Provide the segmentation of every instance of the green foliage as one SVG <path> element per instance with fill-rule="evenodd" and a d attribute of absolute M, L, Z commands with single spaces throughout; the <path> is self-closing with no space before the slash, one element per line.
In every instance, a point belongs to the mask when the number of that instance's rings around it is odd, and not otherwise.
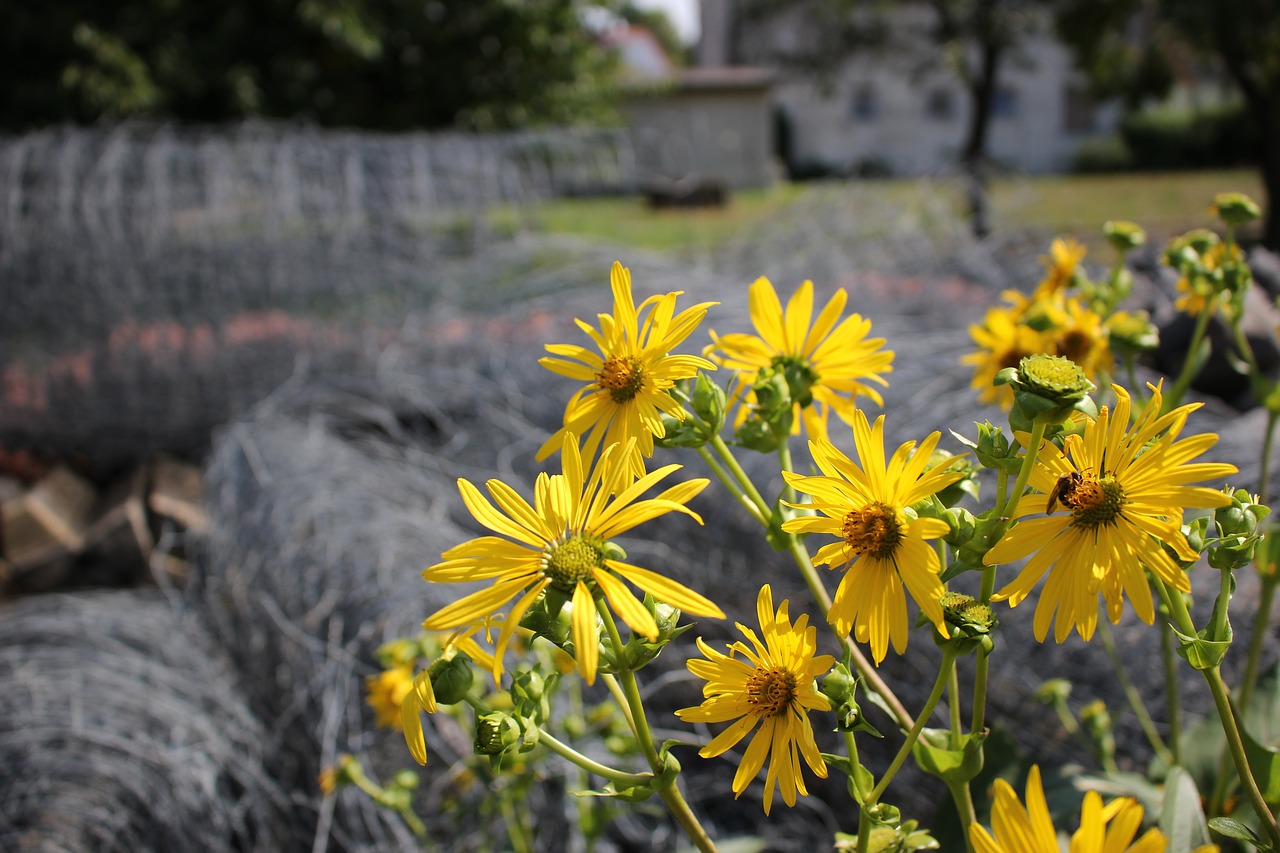
<path fill-rule="evenodd" d="M 62 3 L 24 4 L 0 30 L 0 127 L 16 129 L 58 122 L 141 116 L 204 122 L 259 116 L 309 119 L 323 124 L 396 130 L 458 126 L 488 130 L 607 117 L 611 58 L 583 24 L 583 11 L 606 0 L 432 0 L 227 0 L 216 5 L 179 0 L 124 0 L 108 4 L 70 0 Z"/>
<path fill-rule="evenodd" d="M 1121 125 L 1121 137 L 1133 167 L 1151 170 L 1171 170 L 1193 168 L 1232 167 L 1257 163 L 1260 150 L 1257 129 L 1243 104 L 1237 103 L 1195 110 L 1166 108 L 1145 110 L 1127 115 Z"/>

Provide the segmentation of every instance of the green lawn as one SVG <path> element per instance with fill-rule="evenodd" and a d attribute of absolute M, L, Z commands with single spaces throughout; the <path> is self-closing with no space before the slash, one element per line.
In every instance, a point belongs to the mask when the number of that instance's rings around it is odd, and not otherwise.
<path fill-rule="evenodd" d="M 958 218 L 964 215 L 963 196 L 958 182 L 945 180 L 894 179 L 833 184 L 780 184 L 771 189 L 736 192 L 726 207 L 697 210 L 651 210 L 640 197 L 559 200 L 539 206 L 532 214 L 533 227 L 550 233 L 576 235 L 641 248 L 674 251 L 710 249 L 786 213 L 788 207 L 830 193 L 856 193 L 864 209 L 886 211 L 929 208 L 953 211 Z M 1191 228 L 1216 224 L 1207 210 L 1216 192 L 1239 190 L 1262 202 L 1260 179 L 1255 171 L 1231 171 L 1028 177 L 998 180 L 992 186 L 992 221 L 996 230 L 1028 229 L 1075 235 L 1094 247 L 1101 243 L 1100 228 L 1107 219 L 1128 219 L 1138 222 L 1159 240 Z M 921 218 L 922 222 L 937 221 L 936 216 Z"/>

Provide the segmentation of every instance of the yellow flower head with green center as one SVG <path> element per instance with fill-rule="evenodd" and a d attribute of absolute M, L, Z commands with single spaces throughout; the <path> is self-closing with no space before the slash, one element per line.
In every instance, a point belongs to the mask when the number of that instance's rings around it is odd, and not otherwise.
<path fill-rule="evenodd" d="M 1052 335 L 1020 323 L 1016 312 L 1008 308 L 992 307 L 988 311 L 982 324 L 969 326 L 970 335 L 980 349 L 962 357 L 961 362 L 975 366 L 971 387 L 980 392 L 979 398 L 982 403 L 996 403 L 1006 410 L 1012 407 L 1014 400 L 1013 389 L 1006 385 L 993 385 L 996 375 L 1005 368 L 1016 368 L 1025 357 L 1054 350 Z"/>
<path fill-rule="evenodd" d="M 651 614 L 622 582 L 627 581 L 683 612 L 723 619 L 723 612 L 706 598 L 657 573 L 614 559 L 609 540 L 648 520 L 677 510 L 701 523 L 701 518 L 684 505 L 704 489 L 709 480 L 697 479 L 672 486 L 653 498 L 641 499 L 643 494 L 681 466 L 667 465 L 632 481 L 627 475 L 634 449 L 634 438 L 625 445 L 608 445 L 591 472 L 585 472 L 576 436 L 566 432 L 561 445 L 562 475 L 540 474 L 535 485 L 533 506 L 499 479 L 486 482 L 493 504 L 469 480 L 458 480 L 463 501 L 480 524 L 501 536 L 483 536 L 447 550 L 442 561 L 422 572 L 427 581 L 446 583 L 493 581 L 493 586 L 470 594 L 434 613 L 422 625 L 426 630 L 443 630 L 479 621 L 515 599 L 496 643 L 492 666 L 495 681 L 501 676 L 503 655 L 518 623 L 538 596 L 552 584 L 571 597 L 573 638 L 579 671 L 589 684 L 594 682 L 598 659 L 598 628 L 594 595 L 601 592 L 618 616 L 637 633 L 656 640 L 658 628 Z"/>
<path fill-rule="evenodd" d="M 412 668 L 407 665 L 398 665 L 366 678 L 366 703 L 374 710 L 376 717 L 376 725 L 395 729 L 401 729 L 401 708 L 404 698 L 412 690 L 413 674 Z"/>
<path fill-rule="evenodd" d="M 1033 632 L 1042 642 L 1056 610 L 1054 638 L 1062 643 L 1074 628 L 1087 641 L 1096 629 L 1099 596 L 1104 597 L 1111 622 L 1120 620 L 1125 593 L 1139 617 L 1149 625 L 1154 619 L 1153 602 L 1144 567 L 1163 582 L 1184 593 L 1191 588 L 1186 573 L 1163 548 L 1170 547 L 1181 561 L 1198 560 L 1180 529 L 1184 508 L 1216 508 L 1231 503 L 1224 493 L 1189 483 L 1230 476 L 1238 470 L 1231 464 L 1190 462 L 1216 444 L 1217 435 L 1203 434 L 1177 440 L 1187 418 L 1200 404 L 1188 404 L 1161 416 L 1162 396 L 1159 387 L 1150 387 L 1154 395 L 1129 431 L 1131 404 L 1127 390 L 1112 385 L 1118 401 L 1113 413 L 1103 408 L 1096 419 L 1086 422 L 1082 435 L 1067 435 L 1064 452 L 1046 440 L 1039 449 L 1029 482 L 1039 494 L 1029 494 L 1018 503 L 1017 522 L 987 554 L 984 562 L 991 566 L 1030 557 L 1020 574 L 995 596 L 1018 606 L 1047 571 L 1049 576 L 1036 607 Z"/>
<path fill-rule="evenodd" d="M 817 511 L 817 515 L 804 515 L 784 522 L 783 530 L 795 533 L 827 533 L 838 540 L 819 549 L 813 563 L 846 568 L 827 618 L 840 635 L 852 634 L 858 642 L 869 642 L 876 664 L 884 659 L 890 639 L 899 654 L 907 647 L 908 625 L 904 588 L 942 635 L 948 635 L 940 600 L 945 590 L 938 576 L 941 566 L 938 554 L 927 542 L 949 533 L 946 521 L 916 517 L 908 508 L 960 479 L 963 473 L 925 468 L 940 436 L 935 431 L 917 448 L 914 441 L 903 443 L 886 463 L 884 450 L 883 415 L 871 426 L 862 411 L 855 412 L 853 430 L 860 467 L 825 440 L 809 441 L 810 451 L 823 476 L 784 475 L 788 484 L 811 498 L 811 502 L 791 504 L 795 508 Z"/>
<path fill-rule="evenodd" d="M 691 672 L 706 681 L 703 704 L 675 712 L 683 720 L 711 723 L 734 722 L 698 752 L 704 758 L 718 757 L 756 729 L 731 785 L 736 797 L 741 795 L 769 758 L 763 805 L 768 815 L 776 786 L 789 807 L 795 805 L 797 794 L 808 795 L 801 772 L 800 755 L 816 775 L 825 779 L 827 771 L 818 749 L 807 713 L 812 710 L 830 711 L 830 701 L 815 687 L 815 680 L 835 665 L 833 656 L 816 654 L 816 628 L 808 625 L 808 614 L 803 614 L 792 624 L 785 599 L 775 613 L 770 586 L 764 585 L 758 594 L 757 613 L 763 640 L 743 624 L 736 625 L 751 645 L 738 641 L 728 646 L 729 655 L 714 651 L 700 637 L 696 643 L 706 659 L 692 659 L 686 664 Z"/>
<path fill-rule="evenodd" d="M 848 298 L 845 289 L 838 289 L 814 319 L 813 283 L 806 280 L 790 298 L 785 311 L 770 281 L 762 276 L 749 288 L 749 310 L 757 335 L 736 333 L 720 336 L 711 331 L 713 342 L 706 352 L 721 365 L 738 373 L 738 395 L 743 400 L 736 420 L 742 424 L 755 400 L 750 389 L 764 370 L 774 369 L 802 381 L 806 388 L 792 388 L 795 415 L 793 432 L 798 432 L 802 422 L 809 438 L 825 438 L 830 411 L 851 424 L 857 397 L 864 396 L 883 406 L 882 396 L 872 385 L 888 386 L 881 374 L 891 372 L 894 353 L 884 349 L 884 338 L 868 338 L 872 322 L 855 313 L 841 319 Z M 811 394 L 812 405 L 803 405 L 796 392 Z"/>
<path fill-rule="evenodd" d="M 969 839 L 975 853 L 1059 853 L 1060 848 L 1044 794 L 1038 766 L 1032 766 L 1027 778 L 1024 807 L 1010 785 L 1004 779 L 997 779 L 993 785 L 992 832 L 976 823 L 969 825 Z M 1104 805 L 1101 796 L 1095 791 L 1088 791 L 1083 801 L 1079 828 L 1071 837 L 1069 853 L 1164 853 L 1169 842 L 1158 829 L 1151 828 L 1135 840 L 1142 823 L 1144 808 L 1133 798 L 1117 798 Z M 1198 853 L 1208 853 L 1217 847 L 1199 848 Z"/>
<path fill-rule="evenodd" d="M 1087 252 L 1087 248 L 1072 237 L 1054 239 L 1051 243 L 1050 256 L 1042 256 L 1041 261 L 1045 264 L 1046 270 L 1045 276 L 1038 285 L 1034 298 L 1046 298 L 1059 294 L 1072 285 L 1080 264 Z"/>
<path fill-rule="evenodd" d="M 584 436 L 583 455 L 590 461 L 603 445 L 629 446 L 628 471 L 633 479 L 644 474 L 644 459 L 652 455 L 655 437 L 665 436 L 662 413 L 682 421 L 685 411 L 668 392 L 678 381 L 695 375 L 699 369 L 715 369 L 715 365 L 700 356 L 671 353 L 699 326 L 712 302 L 701 303 L 675 314 L 678 291 L 648 298 L 637 307 L 634 302 L 629 271 L 616 261 L 610 273 L 614 301 L 613 314 L 599 314 L 599 330 L 579 319 L 575 323 L 592 339 L 598 351 L 572 344 L 546 345 L 553 357 L 540 358 L 540 364 L 555 373 L 584 382 L 567 404 L 563 426 L 537 451 L 539 461 L 559 448 L 566 433 Z"/>

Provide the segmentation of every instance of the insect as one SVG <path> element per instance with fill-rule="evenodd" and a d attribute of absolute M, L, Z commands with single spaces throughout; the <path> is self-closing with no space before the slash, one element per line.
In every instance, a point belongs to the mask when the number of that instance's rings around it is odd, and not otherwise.
<path fill-rule="evenodd" d="M 1059 502 L 1070 508 L 1070 500 L 1076 489 L 1083 480 L 1083 475 L 1074 470 L 1060 475 L 1049 493 L 1046 508 L 1046 514 L 1052 514 Z"/>

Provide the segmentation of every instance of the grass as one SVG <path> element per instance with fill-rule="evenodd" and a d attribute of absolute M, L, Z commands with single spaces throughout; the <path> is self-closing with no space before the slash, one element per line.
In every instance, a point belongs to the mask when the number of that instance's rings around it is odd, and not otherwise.
<path fill-rule="evenodd" d="M 652 210 L 638 197 L 557 200 L 541 206 L 532 214 L 532 226 L 545 232 L 605 240 L 632 247 L 671 251 L 695 251 L 714 248 L 772 218 L 785 216 L 787 208 L 810 196 L 856 189 L 859 196 L 881 210 L 928 206 L 936 210 L 940 196 L 944 200 L 943 209 L 964 216 L 963 196 L 958 182 L 942 179 L 927 181 L 912 178 L 867 181 L 845 184 L 780 184 L 768 190 L 735 191 L 726 207 L 691 210 Z M 1110 219 L 1128 219 L 1140 224 L 1159 240 L 1192 228 L 1216 225 L 1208 210 L 1215 193 L 1231 190 L 1244 192 L 1261 202 L 1263 189 L 1257 172 L 1248 170 L 1022 177 L 995 181 L 991 189 L 992 223 L 996 231 L 1031 230 L 1075 235 L 1093 247 L 1101 244 L 1100 225 Z"/>

